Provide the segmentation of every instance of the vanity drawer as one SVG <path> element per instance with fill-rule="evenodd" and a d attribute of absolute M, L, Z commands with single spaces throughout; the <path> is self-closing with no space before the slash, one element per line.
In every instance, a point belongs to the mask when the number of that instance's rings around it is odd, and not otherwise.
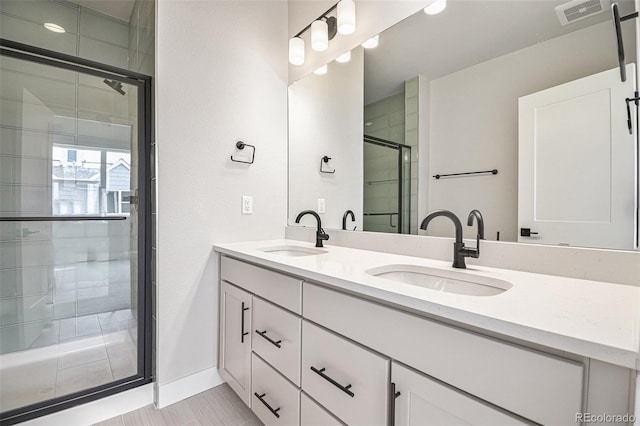
<path fill-rule="evenodd" d="M 301 294 L 302 280 L 275 272 L 224 256 L 221 256 L 221 279 L 227 281 L 245 289 L 285 308 L 298 314 L 301 314 Z"/>
<path fill-rule="evenodd" d="M 303 392 L 301 392 L 301 425 L 306 426 L 342 426 L 343 424 L 324 409 Z"/>
<path fill-rule="evenodd" d="M 252 387 L 251 406 L 252 410 L 264 424 L 268 426 L 273 425 L 299 425 L 300 403 L 300 393 L 299 389 L 289 382 L 257 355 L 253 352 L 252 357 Z"/>
<path fill-rule="evenodd" d="M 576 413 L 584 411 L 582 402 L 584 367 L 581 363 L 571 361 L 424 318 L 316 285 L 304 283 L 304 317 L 453 386 L 530 420 L 543 424 L 574 424 Z"/>
<path fill-rule="evenodd" d="M 254 296 L 253 301 L 253 324 L 252 331 L 253 335 L 252 344 L 253 351 L 259 355 L 282 374 L 299 386 L 300 382 L 300 347 L 301 319 L 285 310 Z"/>
<path fill-rule="evenodd" d="M 302 369 L 302 386 L 305 392 L 346 423 L 352 425 L 387 425 L 387 395 L 389 371 L 389 360 L 377 354 L 308 322 L 303 320 Z"/>

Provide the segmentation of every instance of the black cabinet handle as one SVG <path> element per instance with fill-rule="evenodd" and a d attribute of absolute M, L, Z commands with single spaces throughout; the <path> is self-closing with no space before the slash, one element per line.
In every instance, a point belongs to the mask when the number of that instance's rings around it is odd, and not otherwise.
<path fill-rule="evenodd" d="M 256 329 L 255 332 L 265 339 L 278 348 L 281 348 L 281 344 L 282 340 L 275 341 L 270 338 L 267 335 L 266 337 L 267 330 L 261 331 L 260 331 Z"/>
<path fill-rule="evenodd" d="M 245 307 L 245 302 L 242 302 L 241 317 L 241 343 L 244 343 L 244 337 L 250 333 L 244 331 L 245 327 L 245 311 L 250 309 L 247 307 Z"/>
<path fill-rule="evenodd" d="M 323 373 L 326 369 L 327 368 L 318 369 L 312 366 L 311 365 L 310 369 L 317 374 L 350 396 L 353 397 L 355 396 L 353 392 L 349 390 L 352 386 L 351 384 L 344 386 L 340 384 L 336 381 L 330 377 Z"/>
<path fill-rule="evenodd" d="M 267 394 L 263 393 L 261 395 L 254 391 L 254 395 L 267 407 L 276 418 L 279 418 L 280 416 L 278 413 L 281 407 L 274 409 L 262 398 Z"/>
<path fill-rule="evenodd" d="M 390 406 L 391 426 L 395 426 L 395 418 L 396 406 L 395 399 L 401 395 L 401 392 L 397 391 L 396 390 L 396 384 L 392 382 L 391 385 L 391 391 L 390 398 L 391 396 Z"/>

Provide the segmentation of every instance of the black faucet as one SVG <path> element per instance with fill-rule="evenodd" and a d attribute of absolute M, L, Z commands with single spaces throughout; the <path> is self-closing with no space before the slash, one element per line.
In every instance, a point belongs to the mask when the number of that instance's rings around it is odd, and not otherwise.
<path fill-rule="evenodd" d="M 352 221 L 356 222 L 354 221 L 356 220 L 355 217 L 354 212 L 350 210 L 346 210 L 343 216 L 342 221 L 342 230 L 346 230 L 346 225 L 347 217 L 350 216 Z"/>
<path fill-rule="evenodd" d="M 316 243 L 315 247 L 323 247 L 323 240 L 328 240 L 329 236 L 323 229 L 321 223 L 321 219 L 315 211 L 311 210 L 305 210 L 300 212 L 296 218 L 295 223 L 299 223 L 302 217 L 307 214 L 311 214 L 316 218 L 317 222 Z"/>
<path fill-rule="evenodd" d="M 474 208 L 469 214 L 467 221 L 467 226 L 473 226 L 474 217 L 477 223 L 478 229 L 477 234 L 479 239 L 484 239 L 484 224 L 483 217 L 480 211 Z"/>
<path fill-rule="evenodd" d="M 430 221 L 436 217 L 441 216 L 447 217 L 454 223 L 455 229 L 455 237 L 453 257 L 453 268 L 466 268 L 464 257 L 468 257 L 479 258 L 479 235 L 477 239 L 477 248 L 466 248 L 462 238 L 463 233 L 462 230 L 462 225 L 458 217 L 450 211 L 446 210 L 439 210 L 431 213 L 423 220 L 419 229 L 426 230 Z"/>

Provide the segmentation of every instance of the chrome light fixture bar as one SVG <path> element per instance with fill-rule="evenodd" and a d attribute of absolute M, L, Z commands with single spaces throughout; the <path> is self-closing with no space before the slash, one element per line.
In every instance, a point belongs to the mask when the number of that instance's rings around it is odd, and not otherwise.
<path fill-rule="evenodd" d="M 301 37 L 307 30 L 311 29 L 311 48 L 315 51 L 321 52 L 327 50 L 329 41 L 333 39 L 338 32 L 345 35 L 354 33 L 356 27 L 355 4 L 353 0 L 341 0 L 326 11 L 315 20 L 304 28 L 289 40 L 289 62 L 294 65 L 302 65 L 305 60 L 305 42 Z M 337 9 L 336 17 L 327 15 Z"/>

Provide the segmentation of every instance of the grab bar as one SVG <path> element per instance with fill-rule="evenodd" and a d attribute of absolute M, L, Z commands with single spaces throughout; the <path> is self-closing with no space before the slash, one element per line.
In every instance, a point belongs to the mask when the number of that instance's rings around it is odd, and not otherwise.
<path fill-rule="evenodd" d="M 126 220 L 128 216 L 84 216 L 79 215 L 75 216 L 35 216 L 13 217 L 0 217 L 0 222 L 17 222 L 50 221 L 54 222 L 59 221 L 101 221 L 105 220 L 109 221 L 118 220 Z"/>
<path fill-rule="evenodd" d="M 438 174 L 432 176 L 437 180 L 443 177 L 460 176 L 466 175 L 483 174 L 491 173 L 493 175 L 499 174 L 497 169 L 493 169 L 493 170 L 480 171 L 472 172 L 457 173 L 445 174 Z"/>

